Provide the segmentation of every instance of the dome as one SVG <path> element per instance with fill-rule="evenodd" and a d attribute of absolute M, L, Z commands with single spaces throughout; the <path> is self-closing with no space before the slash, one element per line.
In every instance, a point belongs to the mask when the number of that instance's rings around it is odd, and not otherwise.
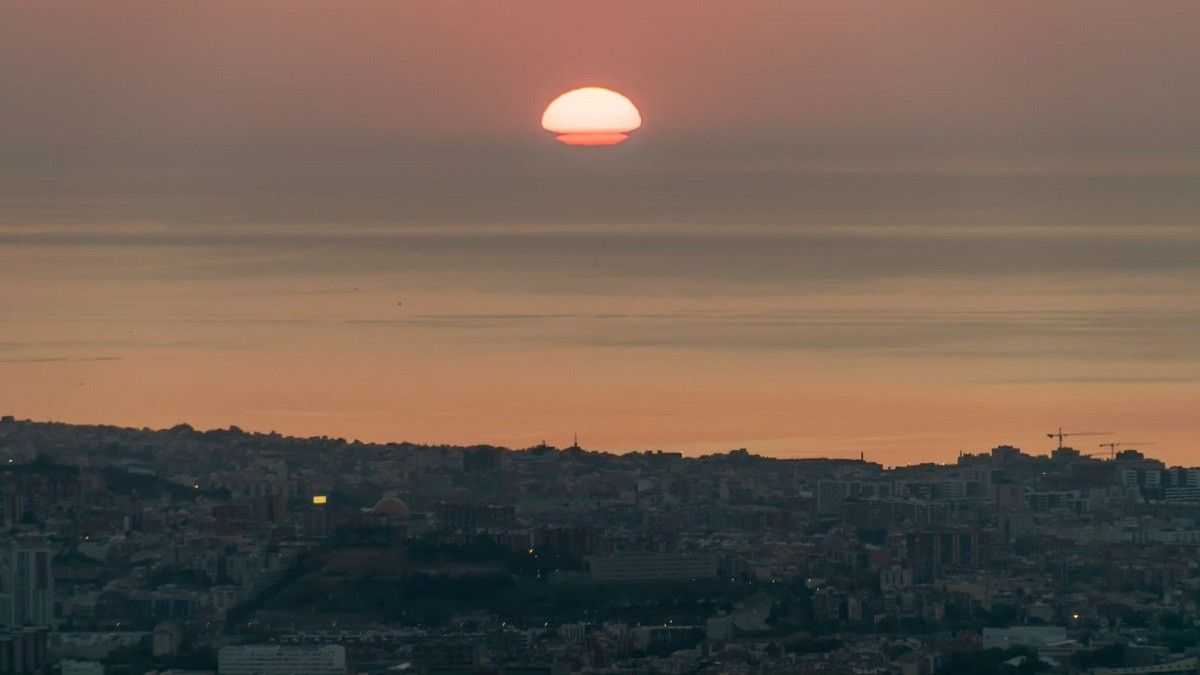
<path fill-rule="evenodd" d="M 407 519 L 410 514 L 409 507 L 400 499 L 393 497 L 386 497 L 379 500 L 371 510 L 372 514 L 399 520 Z"/>

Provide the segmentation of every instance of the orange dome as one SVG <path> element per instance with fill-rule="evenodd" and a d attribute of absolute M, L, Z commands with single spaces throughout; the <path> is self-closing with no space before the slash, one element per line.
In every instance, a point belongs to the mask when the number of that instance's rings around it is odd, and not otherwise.
<path fill-rule="evenodd" d="M 410 514 L 410 508 L 401 500 L 394 497 L 386 497 L 379 500 L 372 509 L 372 514 L 399 520 L 407 519 Z"/>

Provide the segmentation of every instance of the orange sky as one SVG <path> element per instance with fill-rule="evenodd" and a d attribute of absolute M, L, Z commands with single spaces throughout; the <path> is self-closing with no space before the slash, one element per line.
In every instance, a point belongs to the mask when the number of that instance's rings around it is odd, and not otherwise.
<path fill-rule="evenodd" d="M 1200 91 L 1194 86 L 1200 7 L 1191 2 L 846 3 L 468 2 L 410 3 L 72 3 L 0 5 L 0 341 L 0 415 L 165 427 L 178 422 L 381 440 L 529 445 L 542 440 L 616 450 L 662 447 L 698 452 L 743 447 L 783 455 L 866 455 L 888 464 L 936 460 L 1009 442 L 1038 453 L 1052 447 L 1043 434 L 1059 426 L 1117 433 L 1111 440 L 1156 441 L 1151 454 L 1191 464 L 1200 425 Z M 538 126 L 541 110 L 558 92 L 586 84 L 612 86 L 637 102 L 645 124 L 627 143 L 598 153 L 562 148 Z"/>

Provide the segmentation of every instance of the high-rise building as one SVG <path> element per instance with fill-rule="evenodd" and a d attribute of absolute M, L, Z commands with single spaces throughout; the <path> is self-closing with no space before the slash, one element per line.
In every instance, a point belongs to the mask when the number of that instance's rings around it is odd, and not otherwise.
<path fill-rule="evenodd" d="M 0 673 L 7 675 L 39 675 L 47 672 L 49 660 L 48 656 L 47 629 L 43 627 L 26 627 L 12 629 L 0 630 Z"/>
<path fill-rule="evenodd" d="M 3 551 L 3 561 L 0 565 L 0 626 L 48 626 L 54 623 L 54 585 L 52 562 L 56 550 L 46 540 L 38 538 L 16 538 Z"/>

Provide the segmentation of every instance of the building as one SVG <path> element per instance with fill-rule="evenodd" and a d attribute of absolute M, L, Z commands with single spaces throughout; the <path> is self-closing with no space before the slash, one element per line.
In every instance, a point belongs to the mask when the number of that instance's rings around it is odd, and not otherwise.
<path fill-rule="evenodd" d="M 0 564 L 0 626 L 48 626 L 54 622 L 54 581 L 52 566 L 55 549 L 41 538 L 19 538 L 11 542 L 3 554 L 3 560 Z"/>
<path fill-rule="evenodd" d="M 679 582 L 717 578 L 717 559 L 715 555 L 700 554 L 655 552 L 651 553 L 628 553 L 594 557 L 590 559 L 590 577 L 593 582 L 600 583 Z"/>
<path fill-rule="evenodd" d="M 1047 645 L 1064 641 L 1067 637 L 1065 627 L 1061 626 L 1047 625 L 1049 626 L 1018 626 L 999 628 L 985 627 L 982 632 L 983 649 L 1008 649 L 1019 646 L 1037 649 Z"/>
<path fill-rule="evenodd" d="M 1200 469 L 1176 467 L 1168 470 L 1165 475 L 1166 481 L 1164 488 L 1164 500 L 1169 501 L 1200 501 Z"/>
<path fill-rule="evenodd" d="M 838 513 L 843 502 L 848 499 L 889 498 L 893 496 L 893 487 L 890 482 L 882 481 L 838 480 L 820 480 L 817 485 L 817 510 L 820 515 L 833 515 Z"/>
<path fill-rule="evenodd" d="M 937 526 L 947 523 L 949 507 L 944 503 L 914 499 L 890 498 L 886 499 L 872 498 L 865 499 L 852 498 L 843 501 L 839 515 L 842 520 L 857 527 L 878 528 L 888 528 L 900 523 L 907 523 L 914 526 Z"/>
<path fill-rule="evenodd" d="M 515 508 L 508 505 L 456 503 L 442 500 L 435 505 L 435 519 L 444 530 L 470 532 L 482 529 L 510 527 L 515 524 Z"/>
<path fill-rule="evenodd" d="M 1164 674 L 1169 673 L 1186 675 L 1200 672 L 1200 657 L 1191 656 L 1185 658 L 1154 665 L 1126 667 L 1101 667 L 1093 668 L 1090 672 L 1096 675 L 1119 675 Z"/>
<path fill-rule="evenodd" d="M 975 528 L 953 527 L 936 528 L 917 528 L 893 531 L 889 536 L 889 547 L 896 560 L 904 562 L 912 568 L 916 582 L 927 582 L 944 572 L 953 570 L 958 571 L 982 567 L 989 547 L 989 537 L 985 531 Z"/>
<path fill-rule="evenodd" d="M 223 675 L 289 675 L 297 673 L 305 673 L 311 675 L 343 675 L 347 672 L 345 648 L 339 645 L 278 645 L 258 644 L 256 645 L 230 646 L 221 648 L 218 653 L 218 674 Z"/>
<path fill-rule="evenodd" d="M 1025 493 L 1026 507 L 1033 512 L 1043 512 L 1063 510 L 1078 513 L 1086 512 L 1089 507 L 1087 498 L 1078 490 L 1059 490 L 1055 491 L 1030 491 Z"/>
<path fill-rule="evenodd" d="M 9 675 L 38 675 L 45 673 L 49 662 L 47 637 L 48 629 L 44 627 L 39 628 L 27 627 L 0 631 L 0 674 Z"/>
<path fill-rule="evenodd" d="M 1200 502 L 1200 487 L 1169 487 L 1164 489 L 1164 500 L 1171 502 Z"/>
<path fill-rule="evenodd" d="M 154 628 L 152 640 L 152 653 L 155 657 L 174 656 L 179 652 L 183 638 L 183 633 L 179 624 L 172 622 L 161 622 Z"/>
<path fill-rule="evenodd" d="M 101 662 L 95 661 L 73 660 L 68 659 L 60 662 L 59 665 L 61 675 L 105 675 L 105 667 Z"/>

